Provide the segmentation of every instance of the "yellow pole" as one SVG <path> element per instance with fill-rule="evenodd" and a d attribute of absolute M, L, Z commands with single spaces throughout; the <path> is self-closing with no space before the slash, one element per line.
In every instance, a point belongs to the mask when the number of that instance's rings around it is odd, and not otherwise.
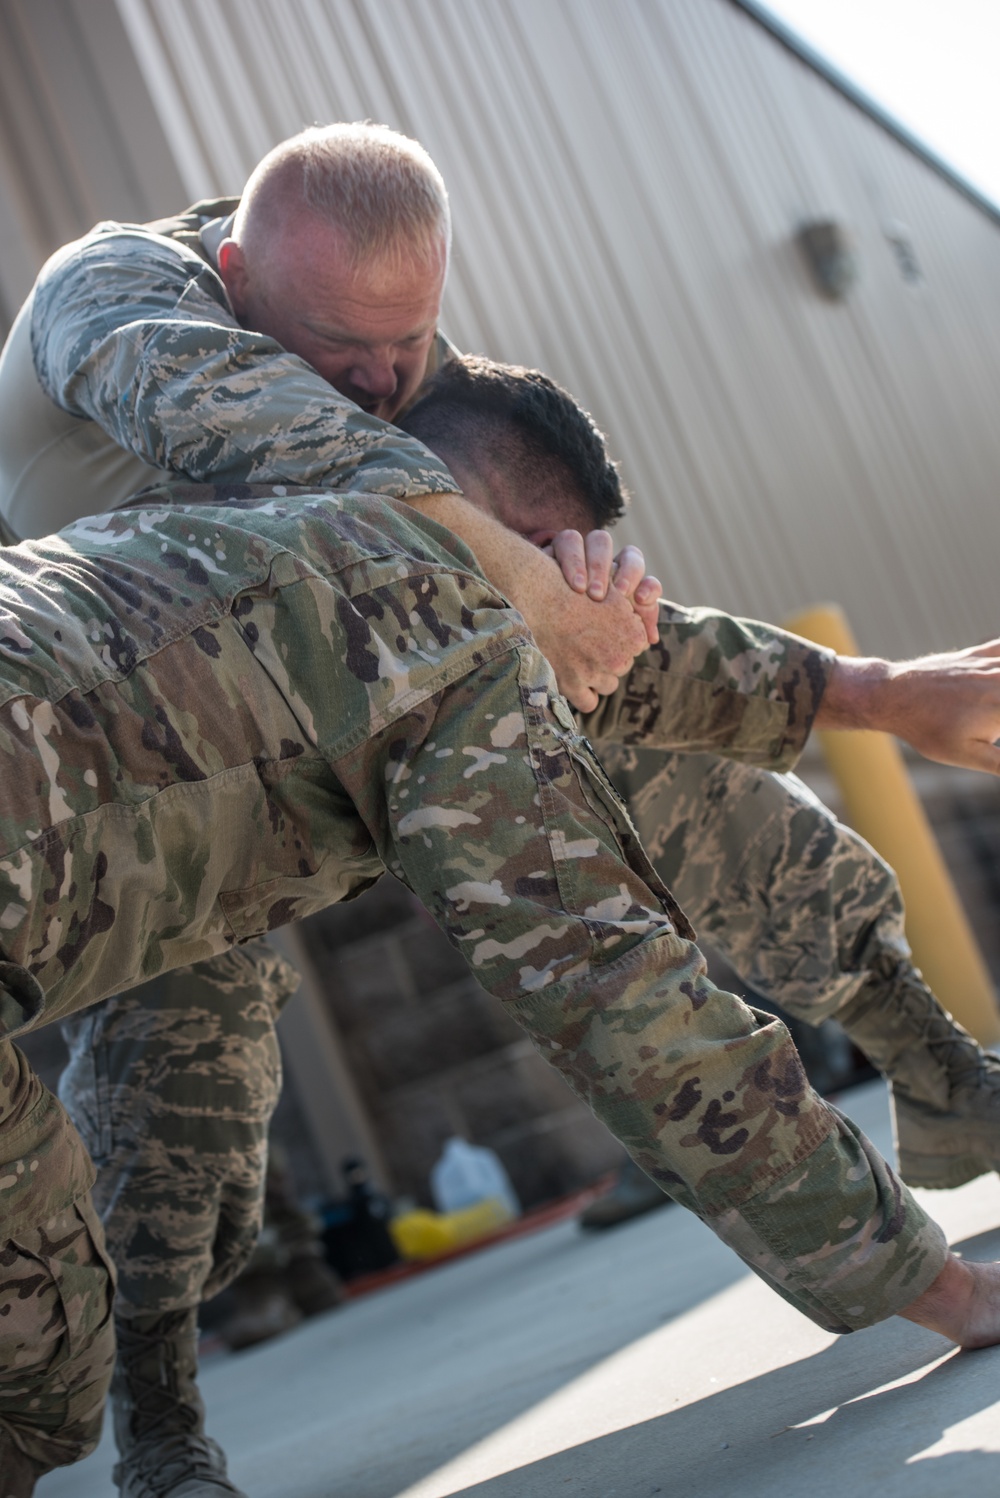
<path fill-rule="evenodd" d="M 848 820 L 896 870 L 905 900 L 907 933 L 916 961 L 930 987 L 949 1010 L 984 1046 L 1000 1041 L 1000 1014 L 992 981 L 920 801 L 907 772 L 898 744 L 891 736 L 876 732 L 823 730 L 819 737 L 825 758 L 843 796 Z M 856 655 L 859 651 L 843 612 L 835 606 L 821 606 L 787 620 L 785 628 L 845 655 Z"/>

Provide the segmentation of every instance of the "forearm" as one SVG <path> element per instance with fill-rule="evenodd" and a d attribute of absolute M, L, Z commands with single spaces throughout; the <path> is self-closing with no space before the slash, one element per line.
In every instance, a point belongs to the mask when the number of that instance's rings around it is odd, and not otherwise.
<path fill-rule="evenodd" d="M 934 761 L 1000 774 L 1000 642 L 994 641 L 970 648 L 896 663 L 874 658 L 838 657 L 815 720 L 821 729 L 868 729 L 893 733 Z"/>
<path fill-rule="evenodd" d="M 445 466 L 412 438 L 366 415 L 327 384 L 313 369 L 269 339 L 238 326 L 217 275 L 191 252 L 140 230 L 93 234 L 69 252 L 61 252 L 43 270 L 35 291 L 32 336 L 36 372 L 43 389 L 63 409 L 96 422 L 119 445 L 153 466 L 200 480 L 227 482 L 282 482 L 383 493 L 401 497 L 457 488 Z"/>
<path fill-rule="evenodd" d="M 584 720 L 585 730 L 593 740 L 690 752 L 713 752 L 771 769 L 786 770 L 794 765 L 815 722 L 836 660 L 835 654 L 777 627 L 707 609 L 688 609 L 666 602 L 661 604 L 659 643 L 640 656 L 621 685 Z"/>

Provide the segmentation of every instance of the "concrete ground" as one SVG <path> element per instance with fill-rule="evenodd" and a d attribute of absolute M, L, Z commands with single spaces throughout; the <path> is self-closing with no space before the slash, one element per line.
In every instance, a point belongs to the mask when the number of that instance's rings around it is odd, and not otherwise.
<path fill-rule="evenodd" d="M 691 1215 L 671 1207 L 613 1231 L 590 1236 L 569 1222 L 482 1252 L 352 1304 L 255 1351 L 208 1360 L 203 1379 L 212 1432 L 230 1453 L 230 1470 L 252 1498 L 634 1498 L 657 1494 L 760 1498 L 779 1492 L 825 1498 L 875 1489 L 882 1498 L 994 1498 L 1000 1487 L 1000 1348 L 961 1354 L 939 1337 L 898 1319 L 845 1338 L 826 1335 L 772 1294 Z M 922 1193 L 960 1251 L 973 1258 L 1000 1258 L 1000 1183 L 992 1176 L 951 1193 Z M 87 1462 L 42 1480 L 36 1498 L 110 1498 L 113 1451 L 108 1437 Z M 847 1109 L 883 1150 L 890 1148 L 885 1091 L 874 1083 L 845 1097 Z"/>

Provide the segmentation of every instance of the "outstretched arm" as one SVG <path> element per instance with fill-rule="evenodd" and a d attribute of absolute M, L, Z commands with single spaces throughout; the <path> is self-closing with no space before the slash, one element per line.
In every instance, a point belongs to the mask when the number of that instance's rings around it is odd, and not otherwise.
<path fill-rule="evenodd" d="M 931 760 L 1000 775 L 1000 640 L 978 646 L 901 662 L 838 656 L 816 717 L 816 727 L 835 729 L 875 729 L 895 734 Z"/>

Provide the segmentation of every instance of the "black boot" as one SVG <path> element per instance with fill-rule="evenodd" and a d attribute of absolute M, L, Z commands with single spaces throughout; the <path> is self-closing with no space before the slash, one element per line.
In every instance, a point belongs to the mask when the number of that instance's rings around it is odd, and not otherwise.
<path fill-rule="evenodd" d="M 204 1408 L 197 1386 L 197 1309 L 117 1319 L 118 1357 L 111 1387 L 111 1400 L 115 1435 L 121 1458 L 112 1473 L 122 1498 L 247 1498 L 227 1478 L 225 1457 L 220 1447 L 204 1434 Z"/>
<path fill-rule="evenodd" d="M 671 1199 L 629 1157 L 623 1164 L 611 1189 L 591 1203 L 581 1214 L 578 1220 L 581 1227 L 592 1230 L 609 1228 L 648 1212 L 671 1204 Z"/>

